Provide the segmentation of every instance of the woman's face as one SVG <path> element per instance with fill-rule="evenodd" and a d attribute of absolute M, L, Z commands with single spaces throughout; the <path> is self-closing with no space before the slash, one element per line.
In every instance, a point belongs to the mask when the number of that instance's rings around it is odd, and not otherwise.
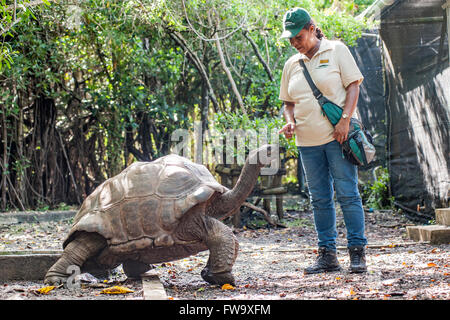
<path fill-rule="evenodd" d="M 314 26 L 310 26 L 310 28 L 306 29 L 302 29 L 295 37 L 291 38 L 290 39 L 290 44 L 297 49 L 297 51 L 303 54 L 305 54 L 312 49 L 316 45 L 316 41 L 317 39 L 314 34 Z"/>

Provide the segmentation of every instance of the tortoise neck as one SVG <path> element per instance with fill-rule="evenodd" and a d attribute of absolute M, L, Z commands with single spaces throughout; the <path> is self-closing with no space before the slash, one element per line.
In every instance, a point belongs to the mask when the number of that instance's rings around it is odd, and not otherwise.
<path fill-rule="evenodd" d="M 233 189 L 226 192 L 217 198 L 217 200 L 212 202 L 212 205 L 208 213 L 216 219 L 222 220 L 234 214 L 240 207 L 252 191 L 259 175 L 261 168 L 261 166 L 257 164 L 250 164 L 247 158 L 247 160 L 236 184 Z"/>

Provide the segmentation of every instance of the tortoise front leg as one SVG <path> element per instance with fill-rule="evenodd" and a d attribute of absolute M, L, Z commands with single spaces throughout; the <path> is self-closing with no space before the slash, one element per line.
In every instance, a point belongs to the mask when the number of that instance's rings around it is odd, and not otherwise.
<path fill-rule="evenodd" d="M 231 271 L 237 256 L 239 247 L 238 242 L 231 229 L 220 221 L 210 217 L 206 217 L 206 235 L 205 242 L 210 251 L 210 255 L 207 264 L 201 273 L 202 278 L 211 284 L 217 284 L 222 285 L 227 283 L 234 285 L 235 281 Z"/>
<path fill-rule="evenodd" d="M 106 241 L 103 237 L 96 233 L 81 232 L 66 246 L 62 255 L 48 271 L 44 279 L 44 283 L 54 285 L 65 283 L 70 275 L 67 271 L 67 268 L 72 265 L 78 266 L 81 270 L 82 265 L 91 257 L 98 253 L 103 248 L 106 246 Z"/>
<path fill-rule="evenodd" d="M 122 265 L 124 273 L 126 274 L 128 278 L 139 279 L 141 278 L 141 275 L 149 270 L 153 269 L 153 266 L 150 264 L 135 260 L 125 260 Z"/>

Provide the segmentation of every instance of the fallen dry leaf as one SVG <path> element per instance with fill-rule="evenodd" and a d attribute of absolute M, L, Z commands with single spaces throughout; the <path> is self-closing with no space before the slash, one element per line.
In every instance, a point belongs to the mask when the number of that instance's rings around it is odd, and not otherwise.
<path fill-rule="evenodd" d="M 134 291 L 125 287 L 118 286 L 114 286 L 109 288 L 104 289 L 99 293 L 103 294 L 125 294 L 134 292 Z"/>
<path fill-rule="evenodd" d="M 220 288 L 223 290 L 234 290 L 235 288 L 230 284 L 225 284 Z"/>
<path fill-rule="evenodd" d="M 47 286 L 36 290 L 36 293 L 43 294 L 47 294 L 54 289 L 55 289 L 55 286 Z"/>

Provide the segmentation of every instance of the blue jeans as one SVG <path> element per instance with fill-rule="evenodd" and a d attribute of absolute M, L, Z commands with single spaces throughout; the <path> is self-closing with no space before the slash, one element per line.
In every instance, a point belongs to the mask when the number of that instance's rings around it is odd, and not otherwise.
<path fill-rule="evenodd" d="M 343 157 L 341 145 L 335 139 L 333 141 L 323 145 L 308 147 L 298 147 L 305 171 L 307 181 L 310 194 L 310 198 L 313 209 L 315 226 L 318 236 L 318 243 L 319 247 L 326 247 L 335 250 L 337 233 L 336 228 L 336 215 L 333 197 L 334 196 L 333 181 L 336 191 L 336 196 L 342 210 L 345 224 L 347 231 L 347 247 L 367 245 L 367 240 L 364 234 L 364 213 L 361 199 L 358 188 L 358 174 L 357 167 Z"/>

